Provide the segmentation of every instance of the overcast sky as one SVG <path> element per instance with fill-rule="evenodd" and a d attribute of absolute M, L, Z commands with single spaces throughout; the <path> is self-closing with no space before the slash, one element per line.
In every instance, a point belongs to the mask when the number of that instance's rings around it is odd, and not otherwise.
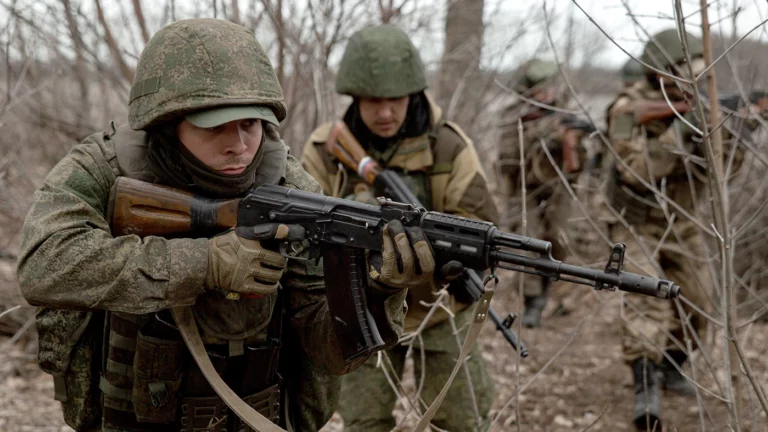
<path fill-rule="evenodd" d="M 520 62 L 536 56 L 552 59 L 553 55 L 547 40 L 542 10 L 545 3 L 552 12 L 550 16 L 552 33 L 562 56 L 568 41 L 566 29 L 569 16 L 573 17 L 576 52 L 572 65 L 577 66 L 585 62 L 617 69 L 627 60 L 626 55 L 602 34 L 570 0 L 485 0 L 485 15 L 486 29 L 483 52 L 483 62 L 486 67 L 515 68 Z M 646 38 L 644 32 L 633 21 L 622 2 L 627 3 L 640 25 L 652 34 L 674 26 L 673 14 L 674 0 L 576 0 L 605 32 L 628 51 L 639 56 Z M 433 17 L 420 32 L 412 32 L 403 25 L 421 51 L 426 64 L 431 69 L 435 69 L 442 54 L 445 6 L 448 0 L 408 0 L 403 14 Z M 713 32 L 723 32 L 730 35 L 733 30 L 733 9 L 740 8 L 736 20 L 737 35 L 743 35 L 768 18 L 768 3 L 764 0 L 710 0 L 710 21 L 713 25 Z M 699 7 L 700 0 L 681 0 L 688 30 L 695 35 L 701 35 Z M 160 17 L 164 15 L 164 1 L 141 0 L 153 32 L 161 26 Z M 176 0 L 177 18 L 187 18 L 202 7 L 210 8 L 210 0 Z M 120 12 L 130 8 L 130 0 L 101 0 L 112 21 L 121 19 Z M 115 30 L 124 50 L 137 56 L 142 49 L 136 42 L 138 29 L 133 25 L 133 38 L 121 33 L 118 25 Z M 257 37 L 273 54 L 274 46 L 274 31 L 266 24 L 257 33 Z M 367 10 L 372 20 L 378 16 L 378 0 L 367 0 L 372 5 Z M 764 25 L 749 36 L 754 39 L 768 39 L 768 34 Z M 289 5 L 296 5 L 299 10 L 305 11 L 309 0 L 283 0 Z M 332 65 L 337 62 L 343 51 L 341 45 L 331 56 Z M 254 0 L 238 0 L 242 11 L 247 10 Z M 82 1 L 83 10 L 92 12 L 92 2 Z M 593 55 L 584 56 L 585 46 L 589 54 L 591 48 L 601 48 Z M 509 42 L 524 28 L 524 35 L 513 43 Z M 403 0 L 395 0 L 397 6 Z"/>

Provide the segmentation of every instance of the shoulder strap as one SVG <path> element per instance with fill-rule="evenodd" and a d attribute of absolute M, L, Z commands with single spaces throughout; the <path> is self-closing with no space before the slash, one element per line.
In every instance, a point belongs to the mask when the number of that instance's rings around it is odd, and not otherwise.
<path fill-rule="evenodd" d="M 176 307 L 171 309 L 176 324 L 192 356 L 203 374 L 216 393 L 224 402 L 239 418 L 256 432 L 287 432 L 273 423 L 242 400 L 223 380 L 214 367 L 205 349 L 198 330 L 191 307 L 184 307 Z"/>
<path fill-rule="evenodd" d="M 442 403 L 453 381 L 460 370 L 463 366 L 465 361 L 478 337 L 488 314 L 490 303 L 494 290 L 491 288 L 487 288 L 484 294 L 476 303 L 472 322 L 468 330 L 457 361 L 451 374 L 441 391 L 424 414 L 415 428 L 412 432 L 420 432 L 424 431 L 431 421 Z"/>

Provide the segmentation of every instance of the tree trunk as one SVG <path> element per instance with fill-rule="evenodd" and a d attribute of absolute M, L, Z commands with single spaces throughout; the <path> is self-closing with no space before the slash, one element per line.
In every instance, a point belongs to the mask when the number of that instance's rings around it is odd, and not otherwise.
<path fill-rule="evenodd" d="M 115 62 L 120 70 L 124 79 L 129 82 L 133 82 L 134 72 L 126 63 L 123 57 L 121 50 L 110 29 L 109 25 L 106 20 L 101 4 L 99 0 L 95 0 L 95 7 L 96 5 L 98 19 L 104 30 L 104 38 L 107 44 Z"/>
<path fill-rule="evenodd" d="M 80 96 L 80 105 L 75 113 L 77 125 L 82 125 L 88 120 L 87 115 L 90 111 L 89 106 L 88 89 L 87 80 L 88 82 L 87 71 L 83 50 L 83 43 L 81 35 L 76 22 L 75 17 L 70 0 L 61 0 L 64 7 L 68 29 L 75 53 L 75 61 L 74 66 L 75 78 L 78 84 Z"/>
<path fill-rule="evenodd" d="M 148 43 L 149 37 L 148 28 L 147 30 L 146 21 L 142 9 L 141 5 L 140 0 L 133 0 L 133 7 L 135 16 L 140 28 L 144 44 Z"/>
<path fill-rule="evenodd" d="M 480 58 L 483 40 L 484 26 L 483 18 L 484 0 L 447 0 L 447 14 L 445 28 L 445 42 L 436 91 L 437 100 L 444 110 L 447 116 L 462 118 L 465 110 L 473 110 L 479 102 L 481 96 L 470 90 L 476 82 L 480 68 Z"/>
<path fill-rule="evenodd" d="M 231 5 L 231 16 L 230 21 L 231 21 L 237 24 L 241 24 L 240 19 L 238 0 L 232 0 Z"/>

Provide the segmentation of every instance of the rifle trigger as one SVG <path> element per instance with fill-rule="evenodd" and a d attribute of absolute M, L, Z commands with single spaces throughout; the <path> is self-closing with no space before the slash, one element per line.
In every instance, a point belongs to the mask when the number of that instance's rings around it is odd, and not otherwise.
<path fill-rule="evenodd" d="M 311 256 L 312 248 L 310 245 L 310 257 L 308 258 L 297 256 L 297 254 L 302 252 L 304 249 L 301 242 L 295 241 L 291 241 L 289 242 L 281 242 L 279 246 L 279 251 L 283 257 L 287 259 L 291 259 L 299 261 L 308 261 L 314 258 Z"/>

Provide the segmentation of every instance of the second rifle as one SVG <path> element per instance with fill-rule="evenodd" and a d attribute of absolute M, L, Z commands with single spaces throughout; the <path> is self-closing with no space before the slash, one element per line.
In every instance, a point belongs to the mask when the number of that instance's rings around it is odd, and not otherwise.
<path fill-rule="evenodd" d="M 417 197 L 405 184 L 397 173 L 391 170 L 384 169 L 368 155 L 343 122 L 338 122 L 334 127 L 326 144 L 327 150 L 346 166 L 359 174 L 367 184 L 374 187 L 386 197 L 393 201 L 411 204 L 419 208 L 424 207 Z M 463 273 L 452 283 L 456 289 L 460 289 L 469 301 L 473 303 L 479 300 L 485 291 L 482 278 L 473 269 L 464 269 Z M 488 314 L 496 327 L 515 350 L 523 357 L 528 357 L 528 350 L 511 328 L 516 316 L 509 313 L 504 319 L 491 307 Z"/>

